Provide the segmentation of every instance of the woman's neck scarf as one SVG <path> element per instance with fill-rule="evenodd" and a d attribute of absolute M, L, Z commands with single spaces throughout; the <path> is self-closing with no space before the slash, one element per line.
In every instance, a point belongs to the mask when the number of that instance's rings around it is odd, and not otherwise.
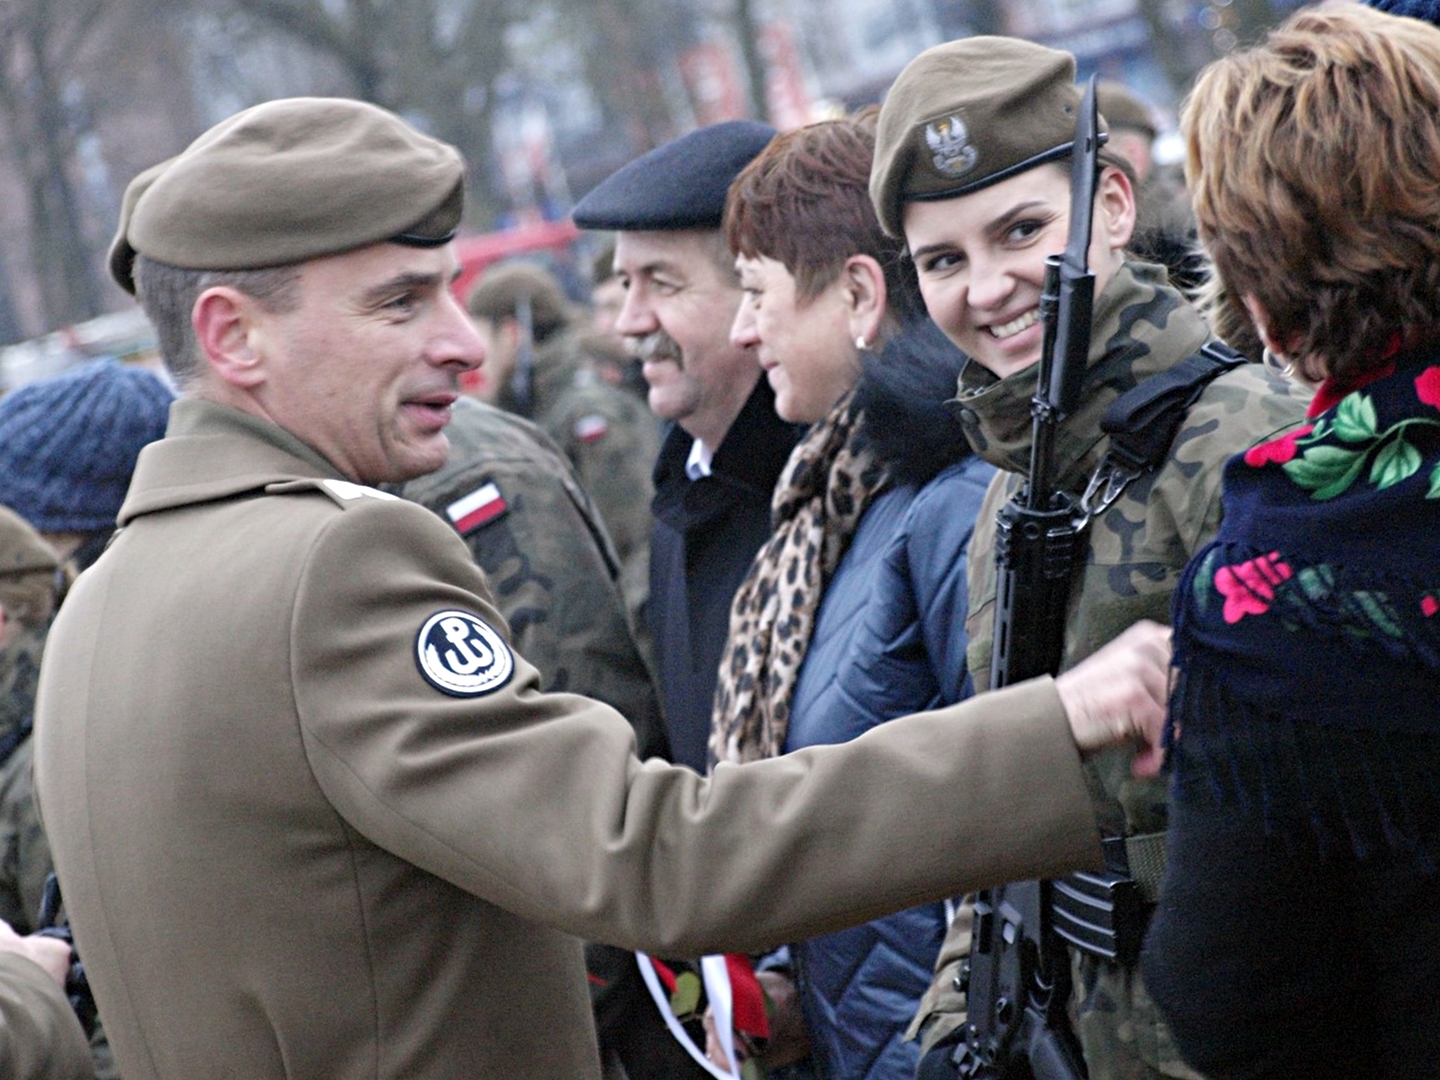
<path fill-rule="evenodd" d="M 743 762 L 783 754 L 791 699 L 813 630 L 820 600 L 869 505 L 887 484 L 887 470 L 859 438 L 860 414 L 853 411 L 848 393 L 813 427 L 792 454 L 778 482 L 773 501 L 774 530 L 736 594 L 732 606 L 727 642 L 721 661 L 712 716 L 711 761 Z"/>
<path fill-rule="evenodd" d="M 1218 535 L 1190 564 L 1176 594 L 1176 684 L 1170 720 L 1176 799 L 1208 798 L 1262 815 L 1268 829 L 1291 832 L 1304 823 L 1323 849 L 1348 845 L 1360 857 L 1384 848 L 1411 852 L 1433 868 L 1440 851 L 1440 594 L 1440 362 L 1432 347 L 1403 354 L 1363 382 L 1343 388 L 1327 382 L 1317 393 L 1307 425 L 1230 460 L 1224 475 L 1224 519 Z"/>

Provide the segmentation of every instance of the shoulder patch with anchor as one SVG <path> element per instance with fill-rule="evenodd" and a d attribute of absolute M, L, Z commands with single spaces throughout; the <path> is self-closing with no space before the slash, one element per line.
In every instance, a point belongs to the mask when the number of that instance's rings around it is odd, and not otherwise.
<path fill-rule="evenodd" d="M 459 697 L 477 697 L 493 692 L 507 683 L 514 670 L 514 656 L 502 637 L 479 617 L 461 610 L 453 609 L 439 612 L 429 617 L 419 630 L 416 641 L 416 660 L 421 674 L 433 686 L 447 694 Z"/>

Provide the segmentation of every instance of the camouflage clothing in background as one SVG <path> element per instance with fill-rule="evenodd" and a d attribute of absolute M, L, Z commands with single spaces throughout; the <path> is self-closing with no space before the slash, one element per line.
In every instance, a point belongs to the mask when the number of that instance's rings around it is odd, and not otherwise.
<path fill-rule="evenodd" d="M 34 932 L 45 882 L 53 868 L 50 847 L 42 829 L 33 796 L 31 773 L 34 741 L 30 736 L 39 668 L 49 625 L 48 618 L 44 626 L 22 628 L 0 651 L 0 752 L 0 816 L 0 916 L 21 935 Z M 119 1073 L 102 1024 L 97 1023 L 90 1045 L 96 1080 L 118 1080 Z"/>
<path fill-rule="evenodd" d="M 1170 596 L 1188 559 L 1219 528 L 1221 470 L 1227 458 L 1303 420 L 1308 398 L 1255 365 L 1247 365 L 1213 380 L 1189 412 L 1162 468 L 1136 480 L 1089 528 L 1087 560 L 1075 573 L 1062 667 L 1073 666 L 1141 618 L 1169 622 Z M 1196 352 L 1210 338 L 1202 319 L 1165 280 L 1162 267 L 1127 262 L 1097 301 L 1091 354 L 1081 407 L 1063 421 L 1056 439 L 1057 482 L 1078 495 L 1108 445 L 1098 422 L 1115 398 Z M 970 567 L 969 666 L 979 691 L 989 683 L 996 585 L 993 552 L 995 514 L 1022 481 L 1029 462 L 1034 368 L 1002 380 L 972 363 L 962 373 L 956 407 L 976 452 L 1002 469 L 992 484 L 973 539 Z M 1137 971 L 1078 955 L 1075 960 L 1077 1025 L 1091 1080 L 1197 1076 L 1180 1059 Z M 1166 825 L 1166 779 L 1134 779 L 1126 751 L 1110 751 L 1093 756 L 1086 765 L 1102 830 L 1113 836 L 1161 831 Z M 959 1023 L 954 995 L 939 999 L 939 992 L 953 984 L 960 953 L 947 941 L 934 983 L 935 1014 L 925 1019 L 926 1049 Z M 952 930 L 952 936 L 970 933 L 963 919 Z"/>
<path fill-rule="evenodd" d="M 638 615 L 648 595 L 651 520 L 652 473 L 660 447 L 660 423 L 637 396 L 606 382 L 584 361 L 578 328 L 557 331 L 535 347 L 530 376 L 530 400 L 526 408 L 516 399 L 511 384 L 502 387 L 496 404 L 535 422 L 561 448 L 599 513 L 619 556 L 622 592 L 637 626 L 644 626 Z"/>
<path fill-rule="evenodd" d="M 510 625 L 512 646 L 541 672 L 541 690 L 579 693 L 608 703 L 624 715 L 636 730 L 637 752 L 641 757 L 670 757 L 658 694 L 636 641 L 619 585 L 619 562 L 604 526 L 561 451 L 538 427 L 511 413 L 467 398 L 457 402 L 447 433 L 452 449 L 445 468 L 394 488 L 398 494 L 427 507 L 457 528 L 488 580 L 497 605 Z M 700 1075 L 665 1028 L 641 980 L 633 953 L 612 946 L 586 943 L 586 965 L 600 1040 L 608 1061 L 618 1055 L 632 1080 Z"/>
<path fill-rule="evenodd" d="M 34 699 L 46 631 L 44 627 L 26 628 L 0 651 L 0 916 L 21 934 L 33 933 L 45 880 L 51 869 L 51 855 L 32 800 L 30 770 L 32 742 L 28 735 L 33 718 Z"/>
<path fill-rule="evenodd" d="M 510 626 L 514 649 L 540 670 L 544 692 L 576 692 L 608 703 L 627 717 L 635 728 L 640 756 L 669 756 L 658 694 L 634 637 L 633 627 L 618 587 L 619 562 L 605 528 L 562 453 L 534 424 L 492 406 L 464 398 L 455 404 L 452 423 L 445 429 L 452 447 L 448 463 L 440 470 L 394 488 L 397 493 L 428 508 L 458 528 L 478 565 L 484 570 L 499 608 Z M 493 484 L 493 497 L 472 520 L 461 523 L 448 511 L 465 498 L 487 492 Z"/>

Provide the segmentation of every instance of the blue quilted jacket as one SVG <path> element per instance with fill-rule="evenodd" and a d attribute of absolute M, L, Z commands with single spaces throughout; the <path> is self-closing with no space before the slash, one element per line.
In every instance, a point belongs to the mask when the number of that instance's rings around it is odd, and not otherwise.
<path fill-rule="evenodd" d="M 966 665 L 966 548 L 993 468 L 967 453 L 957 430 L 914 403 L 937 404 L 953 394 L 956 358 L 938 344 L 901 368 L 887 355 L 884 371 L 870 370 L 857 393 L 880 453 L 904 481 L 873 501 L 827 588 L 794 694 L 785 749 L 846 741 L 890 718 L 959 701 L 971 692 Z M 926 987 L 947 926 L 945 904 L 916 907 L 864 925 L 792 945 L 790 952 L 812 1041 L 815 1071 L 829 1080 L 913 1080 L 919 1046 L 901 1040 Z"/>

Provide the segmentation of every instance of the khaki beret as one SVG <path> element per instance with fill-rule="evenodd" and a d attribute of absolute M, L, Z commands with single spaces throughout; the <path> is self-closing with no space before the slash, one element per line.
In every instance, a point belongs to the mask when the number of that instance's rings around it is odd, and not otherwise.
<path fill-rule="evenodd" d="M 53 550 L 24 518 L 7 507 L 0 505 L 0 576 L 8 577 L 40 572 L 52 572 L 58 567 L 58 561 Z"/>
<path fill-rule="evenodd" d="M 1111 80 L 1099 80 L 1096 87 L 1097 108 L 1110 129 L 1132 129 L 1143 133 L 1153 140 L 1159 132 L 1149 106 L 1124 84 Z"/>
<path fill-rule="evenodd" d="M 972 192 L 1043 163 L 1065 157 L 1072 149 L 1080 90 L 1075 84 L 1075 63 L 1071 54 L 1014 38 L 978 36 L 945 43 L 922 52 L 903 69 L 888 92 L 879 116 L 870 191 L 881 226 L 893 236 L 903 236 L 902 213 L 905 202 L 949 198 Z"/>
<path fill-rule="evenodd" d="M 535 340 L 542 340 L 571 321 L 574 315 L 560 283 L 551 273 L 531 262 L 517 260 L 497 264 L 484 272 L 466 298 L 467 310 L 472 316 L 498 322 L 506 318 L 517 318 L 522 299 L 529 302 L 531 327 Z"/>
<path fill-rule="evenodd" d="M 435 247 L 452 239 L 463 208 L 463 161 L 457 149 L 418 132 L 395 115 L 374 105 L 350 99 L 294 98 L 266 102 L 232 116 L 199 137 L 179 155 L 141 172 L 130 184 L 122 201 L 120 223 L 109 253 L 110 272 L 123 288 L 134 293 L 133 264 L 136 253 L 179 268 L 199 270 L 241 270 L 291 264 L 388 240 Z"/>

